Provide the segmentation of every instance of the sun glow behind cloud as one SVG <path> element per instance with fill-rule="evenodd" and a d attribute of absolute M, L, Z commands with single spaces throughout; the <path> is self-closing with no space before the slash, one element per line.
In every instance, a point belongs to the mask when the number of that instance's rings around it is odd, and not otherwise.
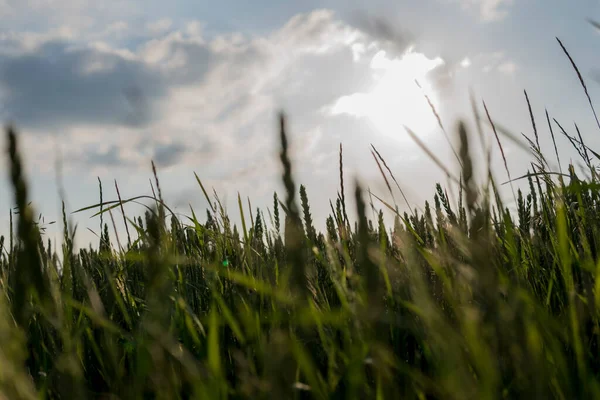
<path fill-rule="evenodd" d="M 410 48 L 399 58 L 389 58 L 386 52 L 382 50 L 376 53 L 371 61 L 370 66 L 374 74 L 374 84 L 371 90 L 365 93 L 356 93 L 341 97 L 333 104 L 329 111 L 333 115 L 349 115 L 359 118 L 368 118 L 382 134 L 398 138 L 404 136 L 402 127 L 405 125 L 422 135 L 426 135 L 434 129 L 437 123 L 434 115 L 425 97 L 427 94 L 434 107 L 439 106 L 437 98 L 427 74 L 445 63 L 440 57 L 432 59 Z"/>

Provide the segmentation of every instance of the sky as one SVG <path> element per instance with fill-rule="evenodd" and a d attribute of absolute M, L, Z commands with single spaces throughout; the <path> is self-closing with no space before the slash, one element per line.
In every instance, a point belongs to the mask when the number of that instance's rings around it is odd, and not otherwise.
<path fill-rule="evenodd" d="M 409 127 L 436 157 L 458 174 L 452 150 L 424 96 L 433 103 L 451 140 L 455 140 L 458 119 L 465 121 L 472 137 L 474 158 L 484 154 L 473 123 L 470 95 L 480 109 L 484 100 L 493 119 L 517 135 L 534 136 L 523 90 L 527 90 L 539 130 L 541 146 L 554 164 L 553 151 L 544 109 L 572 134 L 575 121 L 591 148 L 600 148 L 600 132 L 574 70 L 555 39 L 560 38 L 581 70 L 592 99 L 599 99 L 598 83 L 600 36 L 586 19 L 600 19 L 600 3 L 596 0 L 561 1 L 557 0 L 376 0 L 276 1 L 106 0 L 0 0 L 0 121 L 16 125 L 34 205 L 43 216 L 49 238 L 60 238 L 62 192 L 68 212 L 99 203 L 98 181 L 102 181 L 104 200 L 116 200 L 115 180 L 123 198 L 151 194 L 151 159 L 156 163 L 163 198 L 178 213 L 204 215 L 207 205 L 193 172 L 220 196 L 234 221 L 238 220 L 237 195 L 254 208 L 271 206 L 274 190 L 283 197 L 276 114 L 283 109 L 287 115 L 295 182 L 306 185 L 315 221 L 323 221 L 339 191 L 338 151 L 342 143 L 347 196 L 352 193 L 354 177 L 385 200 L 401 199 L 399 192 L 389 195 L 369 147 L 374 144 L 390 166 L 413 208 L 432 198 L 436 181 L 446 185 L 446 176 L 406 132 Z M 89 211 L 68 216 L 77 226 L 77 246 L 95 242 L 100 220 Z M 532 156 L 501 136 L 512 177 L 527 173 Z M 6 234 L 13 197 L 6 170 L 0 186 L 0 233 Z M 492 167 L 499 182 L 508 180 L 497 146 L 492 149 Z M 563 166 L 576 156 L 565 137 L 556 137 Z M 492 131 L 485 125 L 484 142 L 496 146 Z M 141 212 L 133 205 L 126 207 L 128 215 Z M 503 189 L 510 203 L 512 195 L 506 184 Z M 124 232 L 117 212 L 117 232 Z"/>

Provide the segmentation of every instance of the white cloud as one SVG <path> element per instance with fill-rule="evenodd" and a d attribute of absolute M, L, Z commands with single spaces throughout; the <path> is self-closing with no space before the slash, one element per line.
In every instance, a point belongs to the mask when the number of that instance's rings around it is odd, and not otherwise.
<path fill-rule="evenodd" d="M 484 22 L 491 22 L 501 20 L 508 16 L 508 8 L 514 4 L 514 0 L 453 0 L 451 1 L 459 2 L 462 8 L 471 12 L 476 12 L 481 20 Z"/>
<path fill-rule="evenodd" d="M 146 24 L 146 28 L 149 33 L 153 35 L 159 35 L 164 33 L 169 30 L 172 26 L 173 23 L 171 19 L 167 18 L 163 18 L 163 19 Z"/>
<path fill-rule="evenodd" d="M 195 21 L 190 21 L 186 23 L 185 30 L 186 34 L 192 37 L 198 37 L 202 36 L 202 34 L 203 24 L 199 21 L 193 20 Z"/>
<path fill-rule="evenodd" d="M 117 21 L 110 24 L 109 24 L 103 32 L 101 32 L 99 36 L 107 37 L 114 36 L 120 36 L 128 32 L 129 28 L 129 24 L 127 22 L 120 20 L 122 21 Z"/>
<path fill-rule="evenodd" d="M 513 60 L 509 59 L 503 51 L 498 51 L 490 53 L 481 53 L 470 59 L 471 63 L 476 68 L 480 68 L 484 73 L 488 73 L 495 71 L 508 75 L 514 74 L 518 70 L 518 65 Z"/>
<path fill-rule="evenodd" d="M 510 61 L 505 61 L 507 62 L 504 62 L 498 66 L 498 71 L 508 75 L 511 75 L 515 73 L 517 69 L 517 65 L 515 63 Z"/>
<path fill-rule="evenodd" d="M 406 125 L 422 134 L 427 134 L 437 125 L 423 91 L 431 96 L 433 92 L 428 80 L 428 74 L 435 69 L 445 64 L 441 58 L 430 59 L 422 54 L 409 49 L 401 58 L 390 58 L 384 50 L 380 51 L 373 56 L 370 65 L 373 70 L 381 75 L 375 87 L 367 92 L 359 92 L 340 97 L 329 109 L 332 115 L 348 114 L 357 117 L 366 117 L 372 121 L 382 133 L 398 138 L 398 132 L 402 130 L 402 126 Z M 435 98 L 429 97 L 435 103 Z"/>

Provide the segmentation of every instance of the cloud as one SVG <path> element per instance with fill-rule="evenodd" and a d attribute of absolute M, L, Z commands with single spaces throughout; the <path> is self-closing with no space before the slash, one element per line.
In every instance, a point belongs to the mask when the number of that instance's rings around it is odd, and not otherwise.
<path fill-rule="evenodd" d="M 358 117 L 366 117 L 373 121 L 379 130 L 391 134 L 406 125 L 422 133 L 427 133 L 436 125 L 429 106 L 422 90 L 423 85 L 429 85 L 427 75 L 432 71 L 445 63 L 441 58 L 431 59 L 422 54 L 409 50 L 399 59 L 394 58 L 390 59 L 384 51 L 380 51 L 372 58 L 371 68 L 382 71 L 382 75 L 376 86 L 368 92 L 359 92 L 339 98 L 331 107 L 330 112 L 334 115 L 346 114 Z"/>
<path fill-rule="evenodd" d="M 413 43 L 414 39 L 410 33 L 402 30 L 395 24 L 388 20 L 383 16 L 365 13 L 354 13 L 353 24 L 362 32 L 367 35 L 371 41 L 377 41 L 379 47 L 394 55 L 399 56 L 403 54 Z"/>
<path fill-rule="evenodd" d="M 150 34 L 160 34 L 164 33 L 170 29 L 173 23 L 171 19 L 167 18 L 164 18 L 159 20 L 152 22 L 146 24 L 146 28 Z"/>
<path fill-rule="evenodd" d="M 123 166 L 129 166 L 133 164 L 133 163 L 122 155 L 119 147 L 115 145 L 111 145 L 106 151 L 93 150 L 84 154 L 82 160 L 86 164 L 93 167 L 100 166 L 100 167 Z"/>
<path fill-rule="evenodd" d="M 498 71 L 499 71 L 504 74 L 511 75 L 515 73 L 517 69 L 517 65 L 513 62 L 509 61 L 505 61 L 498 66 Z"/>
<path fill-rule="evenodd" d="M 171 143 L 155 143 L 143 145 L 132 152 L 125 150 L 116 144 L 112 144 L 103 150 L 92 148 L 85 151 L 78 161 L 85 165 L 96 167 L 147 167 L 144 157 L 137 157 L 141 154 L 149 154 L 157 166 L 165 168 L 172 166 L 178 163 L 191 149 L 183 143 L 179 142 L 173 142 Z M 72 154 L 71 157 L 76 156 Z"/>
<path fill-rule="evenodd" d="M 164 191 L 183 194 L 173 197 L 182 205 L 189 193 L 181 183 L 181 177 L 193 167 L 206 182 L 226 191 L 247 191 L 258 197 L 272 190 L 280 179 L 275 112 L 282 108 L 290 115 L 289 128 L 292 157 L 301 182 L 312 181 L 334 167 L 339 142 L 355 142 L 359 150 L 348 148 L 348 164 L 365 162 L 357 154 L 366 149 L 377 133 L 369 122 L 344 115 L 325 116 L 319 111 L 341 98 L 372 90 L 382 73 L 373 68 L 372 61 L 383 50 L 389 60 L 400 58 L 407 52 L 410 37 L 377 19 L 366 19 L 352 24 L 343 22 L 327 9 L 309 13 L 296 15 L 281 27 L 267 34 L 253 36 L 234 33 L 206 37 L 198 20 L 180 28 L 163 21 L 148 27 L 140 37 L 131 24 L 115 24 L 89 42 L 79 43 L 74 32 L 23 33 L 0 36 L 0 96 L 4 107 L 2 118 L 11 117 L 27 132 L 36 163 L 52 162 L 45 147 L 52 132 L 59 138 L 67 172 L 100 175 L 99 171 L 132 175 L 148 170 L 151 159 L 165 173 L 173 178 L 164 180 Z M 330 182 L 313 182 L 314 189 L 328 194 Z M 394 144 L 390 138 L 377 137 L 380 142 Z M 430 74 L 432 81 L 442 79 Z"/>
<path fill-rule="evenodd" d="M 169 167 L 175 165 L 182 160 L 191 149 L 182 142 L 172 142 L 174 143 L 157 144 L 154 146 L 152 160 L 160 167 Z M 205 154 L 210 151 L 211 146 L 207 144 L 202 148 L 196 150 L 196 154 Z"/>
<path fill-rule="evenodd" d="M 167 100 L 170 91 L 182 85 L 189 85 L 204 81 L 207 72 L 215 73 L 217 66 L 228 71 L 230 75 L 243 72 L 239 68 L 251 63 L 256 47 L 239 45 L 224 38 L 219 38 L 208 44 L 202 37 L 173 32 L 145 42 L 136 48 L 131 49 L 114 47 L 104 42 L 93 42 L 83 45 L 70 42 L 68 32 L 51 32 L 46 34 L 23 33 L 0 36 L 0 97 L 4 106 L 1 117 L 16 120 L 19 124 L 32 128 L 51 127 L 55 128 L 81 123 L 91 123 L 108 126 L 123 124 L 133 126 L 146 127 L 160 117 L 159 109 L 162 102 Z M 232 64 L 230 68 L 223 67 L 228 63 Z"/>
<path fill-rule="evenodd" d="M 50 126 L 58 130 L 66 124 L 91 123 L 106 125 L 115 125 L 146 126 L 154 120 L 155 98 L 166 95 L 166 87 L 162 76 L 150 66 L 134 59 L 128 59 L 118 54 L 91 48 L 71 49 L 67 43 L 59 41 L 52 41 L 43 44 L 33 52 L 2 59 L 0 67 L 0 90 L 5 107 L 4 116 L 25 127 L 40 128 Z"/>
<path fill-rule="evenodd" d="M 481 53 L 470 59 L 470 65 L 474 65 L 474 67 L 479 69 L 485 73 L 489 73 L 493 71 L 496 71 L 506 75 L 512 75 L 517 71 L 518 65 L 513 60 L 509 59 L 503 51 L 497 51 L 489 53 Z"/>
<path fill-rule="evenodd" d="M 514 4 L 514 0 L 453 0 L 451 1 L 459 2 L 462 8 L 470 12 L 476 12 L 483 23 L 484 22 L 492 22 L 501 20 L 507 17 L 509 13 L 508 8 Z"/>
<path fill-rule="evenodd" d="M 67 26 L 71 29 L 78 31 L 87 31 L 91 29 L 103 29 L 117 19 L 126 19 L 139 13 L 139 7 L 133 0 L 106 0 L 99 2 L 95 2 L 87 0 L 0 0 L 0 16 L 6 24 L 4 29 L 20 26 L 29 26 L 34 22 L 37 29 L 41 29 L 59 26 Z"/>

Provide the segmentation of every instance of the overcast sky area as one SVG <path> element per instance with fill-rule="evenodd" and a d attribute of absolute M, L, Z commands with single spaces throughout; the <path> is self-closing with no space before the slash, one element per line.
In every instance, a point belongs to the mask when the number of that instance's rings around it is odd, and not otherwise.
<path fill-rule="evenodd" d="M 470 91 L 480 108 L 484 99 L 493 119 L 515 133 L 534 137 L 523 91 L 527 89 L 540 133 L 540 143 L 553 164 L 555 159 L 544 108 L 573 135 L 575 121 L 591 148 L 600 149 L 600 133 L 576 75 L 554 37 L 559 37 L 572 55 L 588 85 L 592 99 L 600 100 L 600 91 L 595 77 L 600 68 L 600 36 L 586 19 L 600 19 L 600 3 L 596 0 L 403 0 L 251 1 L 131 0 L 0 0 L 0 120 L 16 123 L 35 208 L 49 220 L 60 220 L 59 185 L 64 186 L 68 211 L 99 203 L 98 176 L 103 182 L 105 200 L 116 200 L 114 182 L 116 178 L 123 198 L 150 194 L 151 160 L 156 162 L 164 198 L 178 212 L 190 216 L 190 204 L 204 220 L 207 204 L 194 177 L 194 172 L 221 196 L 233 217 L 237 214 L 237 194 L 251 199 L 253 208 L 272 205 L 273 191 L 281 193 L 276 114 L 282 108 L 287 114 L 296 182 L 306 184 L 315 220 L 322 223 L 339 188 L 338 148 L 343 143 L 347 197 L 352 195 L 355 175 L 382 198 L 390 199 L 369 148 L 372 143 L 386 160 L 414 208 L 433 197 L 435 182 L 446 183 L 445 176 L 407 134 L 403 126 L 411 128 L 437 157 L 459 174 L 450 148 L 425 98 L 426 94 L 435 106 L 448 133 L 454 138 L 458 118 L 466 119 L 475 152 L 482 152 L 474 127 L 469 98 Z M 533 158 L 501 136 L 512 177 L 526 173 Z M 71 217 L 78 223 L 78 245 L 87 246 L 98 230 L 98 221 L 88 212 Z M 0 231 L 6 234 L 13 197 L 6 168 L 0 189 Z M 499 182 L 508 180 L 492 131 L 484 125 L 484 140 L 493 144 L 493 168 Z M 563 166 L 576 156 L 565 137 L 556 136 Z M 62 228 L 59 222 L 47 229 L 53 239 Z M 61 184 L 57 183 L 57 159 L 62 167 Z M 138 213 L 140 208 L 127 207 L 127 212 Z"/>

